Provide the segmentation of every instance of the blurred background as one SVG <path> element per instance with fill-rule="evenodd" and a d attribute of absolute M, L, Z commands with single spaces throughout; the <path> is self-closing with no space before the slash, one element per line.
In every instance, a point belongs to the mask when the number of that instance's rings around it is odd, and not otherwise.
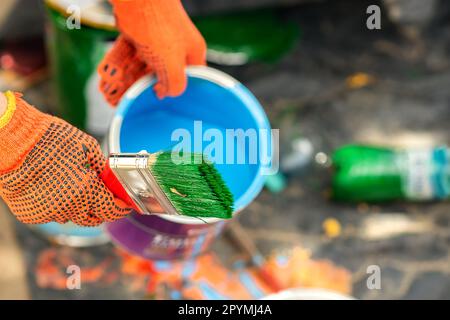
<path fill-rule="evenodd" d="M 69 226 L 50 225 L 31 227 L 17 223 L 4 204 L 0 203 L 0 299 L 116 299 L 143 298 L 154 299 L 261 298 L 284 288 L 319 288 L 362 299 L 450 299 L 450 206 L 448 202 L 450 175 L 446 174 L 448 156 L 445 147 L 449 143 L 450 97 L 450 6 L 447 1 L 393 0 L 245 0 L 237 1 L 187 0 L 182 2 L 207 41 L 209 64 L 230 74 L 248 87 L 261 102 L 274 128 L 280 128 L 280 173 L 269 178 L 261 195 L 231 223 L 206 252 L 198 258 L 172 262 L 152 261 L 136 256 L 110 243 L 101 228 L 87 230 Z M 97 90 L 96 66 L 117 35 L 110 7 L 106 1 L 75 1 L 3 0 L 0 5 L 0 90 L 23 91 L 28 100 L 42 110 L 59 116 L 102 140 L 108 129 L 114 111 L 108 107 Z M 68 265 L 79 265 L 82 271 L 82 290 L 67 290 Z M 81 8 L 82 29 L 73 31 L 67 28 L 67 9 L 72 3 Z M 381 29 L 369 30 L 366 25 L 369 5 L 377 5 L 381 10 Z M 417 178 L 424 171 L 439 180 L 430 184 Z M 420 186 L 400 186 L 406 175 Z M 420 154 L 403 151 L 421 149 Z M 379 274 L 380 282 L 370 276 Z"/>

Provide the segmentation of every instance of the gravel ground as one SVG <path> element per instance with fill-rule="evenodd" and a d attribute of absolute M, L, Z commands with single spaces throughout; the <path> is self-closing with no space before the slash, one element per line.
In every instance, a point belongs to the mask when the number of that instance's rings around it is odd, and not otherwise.
<path fill-rule="evenodd" d="M 408 32 L 389 23 L 386 18 L 382 18 L 382 30 L 370 31 L 364 27 L 366 2 L 344 1 L 322 10 L 320 6 L 306 6 L 288 14 L 288 18 L 299 21 L 304 36 L 298 47 L 278 65 L 273 67 L 252 66 L 230 71 L 243 80 L 264 103 L 265 109 L 271 116 L 273 127 L 280 128 L 282 147 L 293 137 L 301 136 L 311 141 L 316 152 L 330 153 L 333 149 L 347 143 L 365 142 L 399 146 L 415 146 L 448 144 L 450 139 L 448 132 L 450 93 L 449 43 L 448 16 L 440 15 L 416 37 L 410 37 Z M 271 250 L 300 244 L 311 249 L 315 257 L 328 258 L 353 271 L 354 296 L 365 299 L 416 298 L 450 299 L 450 205 L 444 202 L 423 204 L 397 203 L 370 205 L 365 204 L 347 205 L 332 203 L 326 199 L 328 171 L 312 164 L 291 177 L 287 189 L 280 194 L 263 193 L 241 218 L 242 223 L 247 227 L 263 252 L 267 253 Z M 345 86 L 345 78 L 356 72 L 367 73 L 376 80 L 372 85 L 355 91 Z M 322 228 L 323 221 L 331 216 L 342 224 L 342 235 L 334 239 L 325 238 Z M 382 279 L 381 290 L 369 290 L 366 286 L 369 265 L 380 265 Z"/>

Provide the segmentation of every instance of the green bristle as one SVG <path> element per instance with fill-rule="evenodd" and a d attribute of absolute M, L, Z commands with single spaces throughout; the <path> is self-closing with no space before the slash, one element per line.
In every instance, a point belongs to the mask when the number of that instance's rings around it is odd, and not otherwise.
<path fill-rule="evenodd" d="M 225 183 L 222 177 L 215 167 L 210 163 L 205 160 L 200 166 L 199 169 L 202 173 L 213 192 L 220 197 L 222 197 L 224 206 L 227 208 L 232 208 L 234 201 L 233 196 L 228 188 Z"/>
<path fill-rule="evenodd" d="M 178 212 L 183 215 L 195 217 L 213 217 L 227 219 L 232 217 L 233 209 L 233 196 L 223 180 L 220 174 L 214 166 L 206 160 L 202 154 L 195 153 L 189 154 L 190 159 L 189 163 L 175 164 L 172 159 L 172 153 L 168 152 L 162 152 L 158 157 L 151 169 L 154 176 L 161 188 Z"/>

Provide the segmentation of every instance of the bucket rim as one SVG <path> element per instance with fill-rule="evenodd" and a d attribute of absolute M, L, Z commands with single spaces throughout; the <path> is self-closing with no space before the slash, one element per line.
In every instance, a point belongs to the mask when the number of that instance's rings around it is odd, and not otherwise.
<path fill-rule="evenodd" d="M 237 80 L 225 73 L 216 69 L 205 66 L 191 66 L 186 68 L 186 72 L 189 77 L 198 78 L 209 81 L 222 87 L 239 98 L 247 108 L 256 123 L 257 129 L 266 129 L 270 132 L 271 128 L 270 123 L 262 106 L 253 94 L 242 84 Z M 146 75 L 133 84 L 125 93 L 119 103 L 108 133 L 108 147 L 109 153 L 120 153 L 120 139 L 122 123 L 129 107 L 142 92 L 155 84 L 156 80 L 154 76 L 150 75 Z M 264 167 L 260 165 L 256 174 L 251 184 L 244 194 L 239 199 L 238 205 L 235 204 L 233 215 L 234 217 L 250 204 L 257 196 L 263 188 L 265 181 L 264 175 L 262 173 Z M 218 222 L 224 220 L 219 218 L 200 218 L 178 215 L 171 215 L 163 214 L 158 216 L 164 219 L 181 224 L 209 224 Z M 273 143 L 270 138 L 270 143 Z"/>

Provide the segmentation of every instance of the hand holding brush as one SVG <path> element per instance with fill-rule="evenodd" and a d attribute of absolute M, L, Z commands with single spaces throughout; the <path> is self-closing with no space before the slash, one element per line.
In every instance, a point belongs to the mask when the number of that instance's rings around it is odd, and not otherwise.
<path fill-rule="evenodd" d="M 66 223 L 70 221 L 82 226 L 93 226 L 123 218 L 130 213 L 134 205 L 126 196 L 114 195 L 101 179 L 109 170 L 99 145 L 95 139 L 62 120 L 39 111 L 22 99 L 19 93 L 8 92 L 0 96 L 0 195 L 19 221 L 29 224 L 38 224 L 52 222 Z M 203 160 L 203 155 L 192 154 L 192 162 L 178 165 L 173 162 L 170 153 L 158 153 L 150 156 L 147 169 L 153 180 L 153 188 L 160 193 L 164 210 L 155 210 L 166 212 L 170 211 L 188 216 L 230 218 L 232 214 L 233 197 L 219 174 L 212 164 Z M 154 208 L 160 208 L 160 202 L 153 201 Z"/>
<path fill-rule="evenodd" d="M 6 92 L 0 95 L 4 105 L 3 112 L 0 116 L 0 195 L 20 222 L 31 224 L 36 224 L 52 222 L 66 223 L 70 221 L 83 226 L 95 226 L 107 221 L 112 221 L 122 218 L 132 210 L 125 202 L 115 197 L 98 176 L 105 168 L 105 160 L 98 143 L 95 139 L 62 120 L 39 111 L 25 101 L 19 93 Z"/>

